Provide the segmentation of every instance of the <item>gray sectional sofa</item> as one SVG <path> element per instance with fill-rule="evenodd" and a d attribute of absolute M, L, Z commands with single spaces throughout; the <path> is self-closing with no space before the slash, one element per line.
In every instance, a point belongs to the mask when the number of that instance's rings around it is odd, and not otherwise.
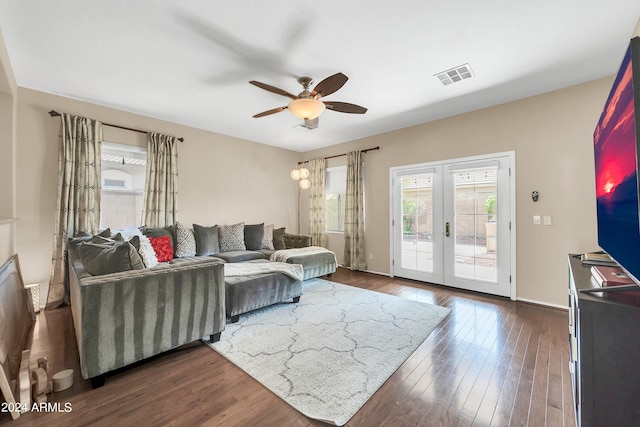
<path fill-rule="evenodd" d="M 106 373 L 207 336 L 213 341 L 220 339 L 228 318 L 236 322 L 241 313 L 290 299 L 297 303 L 302 293 L 302 281 L 277 271 L 225 278 L 224 264 L 242 262 L 265 263 L 276 250 L 310 246 L 310 236 L 285 233 L 284 229 L 275 230 L 270 238 L 273 245 L 257 241 L 259 225 L 248 226 L 249 233 L 243 238 L 244 247 L 223 244 L 221 237 L 216 234 L 220 227 L 201 227 L 195 224 L 192 230 L 178 224 L 174 228 L 146 229 L 134 236 L 107 231 L 95 236 L 87 235 L 69 240 L 68 259 L 71 306 L 83 378 L 90 379 L 94 387 L 103 385 Z M 312 260 L 308 259 L 304 279 L 308 279 L 307 270 L 316 276 L 333 273 L 336 268 L 335 259 L 317 257 Z M 156 250 L 154 256 L 161 257 L 162 249 L 153 243 L 170 244 L 170 259 L 163 259 L 152 266 L 147 252 Z M 237 241 L 239 237 L 237 228 L 233 231 Z M 290 263 L 299 259 L 292 257 Z"/>
<path fill-rule="evenodd" d="M 79 354 L 81 371 L 84 379 L 90 379 L 94 388 L 105 383 L 103 374 L 207 336 L 213 341 L 218 340 L 226 324 L 225 301 L 225 289 L 223 264 L 220 260 L 207 257 L 188 259 L 176 259 L 149 269 L 132 270 L 95 276 L 87 272 L 76 253 L 76 248 L 69 246 L 69 275 L 71 307 Z"/>

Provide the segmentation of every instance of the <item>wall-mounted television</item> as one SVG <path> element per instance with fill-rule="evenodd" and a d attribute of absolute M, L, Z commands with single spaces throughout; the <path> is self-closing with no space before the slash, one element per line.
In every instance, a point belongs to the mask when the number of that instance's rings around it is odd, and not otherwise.
<path fill-rule="evenodd" d="M 636 37 L 631 40 L 594 133 L 595 174 L 596 182 L 598 244 L 638 282 L 640 278 L 640 190 L 638 176 L 639 163 L 640 123 L 640 37 Z"/>

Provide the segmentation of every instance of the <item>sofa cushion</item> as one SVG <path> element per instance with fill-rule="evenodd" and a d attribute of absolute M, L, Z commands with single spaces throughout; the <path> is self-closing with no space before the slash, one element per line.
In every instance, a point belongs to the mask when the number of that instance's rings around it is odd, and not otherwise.
<path fill-rule="evenodd" d="M 260 249 L 273 250 L 274 250 L 273 241 L 273 236 L 274 226 L 273 224 L 269 224 L 264 226 L 264 230 L 262 244 Z"/>
<path fill-rule="evenodd" d="M 270 259 L 271 255 L 276 251 L 274 250 L 266 249 L 262 249 L 258 251 L 258 252 L 262 253 L 266 259 Z"/>
<path fill-rule="evenodd" d="M 117 241 L 109 238 L 98 236 L 100 235 L 94 235 L 96 236 L 91 236 L 91 238 L 85 241 L 89 243 L 104 244 L 113 244 L 118 243 Z"/>
<path fill-rule="evenodd" d="M 170 237 L 165 235 L 160 237 L 149 237 L 149 240 L 155 252 L 158 262 L 167 262 L 173 259 L 173 249 L 171 245 Z"/>
<path fill-rule="evenodd" d="M 295 234 L 285 233 L 284 238 L 286 249 L 301 248 L 307 247 L 311 246 L 311 235 Z"/>
<path fill-rule="evenodd" d="M 216 258 L 219 258 L 226 262 L 230 263 L 241 262 L 259 259 L 266 259 L 266 256 L 262 253 L 258 251 L 252 251 L 243 250 L 239 251 L 220 252 L 215 255 Z"/>
<path fill-rule="evenodd" d="M 68 239 L 68 244 L 70 248 L 75 248 L 79 243 L 88 241 L 92 241 L 96 238 L 108 238 L 112 235 L 109 227 L 98 234 L 94 235 L 90 233 L 84 231 L 80 231 L 73 237 Z"/>
<path fill-rule="evenodd" d="M 131 242 L 137 249 L 144 263 L 147 268 L 152 268 L 158 264 L 157 256 L 148 238 L 140 230 L 137 226 L 133 225 L 121 230 L 117 231 L 114 236 L 112 231 L 112 239 L 118 241 L 122 240 Z M 139 244 L 137 241 L 139 238 Z M 138 239 L 134 238 L 137 236 Z"/>
<path fill-rule="evenodd" d="M 135 248 L 131 243 L 124 241 L 115 243 L 101 244 L 85 242 L 78 244 L 76 250 L 85 270 L 92 275 L 102 275 L 119 272 L 133 270 L 140 270 L 145 268 L 143 261 Z"/>
<path fill-rule="evenodd" d="M 197 224 L 193 224 L 193 228 L 196 242 L 196 256 L 203 256 L 214 255 L 220 251 L 219 240 L 218 226 L 206 227 Z"/>
<path fill-rule="evenodd" d="M 283 228 L 275 229 L 273 231 L 273 246 L 275 250 L 279 250 L 286 249 L 284 236 L 285 234 L 285 227 L 281 227 Z"/>
<path fill-rule="evenodd" d="M 264 234 L 264 223 L 260 223 L 262 224 L 246 225 L 244 227 L 244 242 L 247 250 L 258 250 L 262 248 L 262 242 Z"/>
<path fill-rule="evenodd" d="M 94 237 L 93 235 L 89 234 L 87 235 L 77 236 L 68 239 L 68 248 L 74 248 L 78 245 L 83 242 L 90 242 Z"/>
<path fill-rule="evenodd" d="M 194 235 L 191 230 L 180 223 L 176 221 L 175 229 L 176 241 L 175 256 L 180 258 L 181 257 L 188 257 L 196 255 L 196 243 Z"/>
<path fill-rule="evenodd" d="M 267 273 L 262 273 L 239 276 L 226 276 L 225 280 L 226 296 L 225 294 L 226 315 L 229 317 L 234 317 L 252 310 L 264 307 L 298 297 L 303 294 L 303 288 L 302 281 L 294 279 L 283 273 L 277 272 L 269 272 Z"/>
<path fill-rule="evenodd" d="M 166 226 L 168 227 L 156 228 L 150 228 L 144 227 L 143 231 L 143 235 L 147 236 L 149 239 L 154 238 L 165 236 L 169 236 L 172 248 L 175 252 L 175 240 L 172 226 Z"/>
<path fill-rule="evenodd" d="M 224 225 L 220 226 L 218 231 L 219 235 L 220 252 L 238 251 L 242 251 L 246 250 L 244 239 L 244 222 L 231 225 Z"/>

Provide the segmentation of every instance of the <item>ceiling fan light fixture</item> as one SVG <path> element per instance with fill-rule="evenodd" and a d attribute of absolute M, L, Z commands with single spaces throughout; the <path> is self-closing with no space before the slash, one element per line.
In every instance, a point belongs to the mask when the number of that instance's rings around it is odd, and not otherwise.
<path fill-rule="evenodd" d="M 305 120 L 312 120 L 318 117 L 323 113 L 325 109 L 325 105 L 323 102 L 313 98 L 298 98 L 290 102 L 287 107 L 291 113 L 300 119 Z"/>
<path fill-rule="evenodd" d="M 311 185 L 310 182 L 310 180 L 306 179 L 301 179 L 299 183 L 300 188 L 304 190 L 309 189 Z"/>
<path fill-rule="evenodd" d="M 300 179 L 305 179 L 309 178 L 310 174 L 309 170 L 307 168 L 301 167 L 299 170 L 300 175 Z"/>

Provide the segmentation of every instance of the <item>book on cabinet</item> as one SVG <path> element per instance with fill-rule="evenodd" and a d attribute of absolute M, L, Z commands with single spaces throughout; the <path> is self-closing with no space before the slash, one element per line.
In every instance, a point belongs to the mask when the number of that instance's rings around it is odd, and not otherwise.
<path fill-rule="evenodd" d="M 591 265 L 618 266 L 617 262 L 611 258 L 608 254 L 603 251 L 596 252 L 589 252 L 581 254 L 581 258 L 582 264 Z"/>
<path fill-rule="evenodd" d="M 635 282 L 622 268 L 609 266 L 597 265 L 593 265 L 591 268 L 591 272 L 593 277 L 600 287 L 605 287 L 609 286 L 630 285 L 635 284 Z"/>

